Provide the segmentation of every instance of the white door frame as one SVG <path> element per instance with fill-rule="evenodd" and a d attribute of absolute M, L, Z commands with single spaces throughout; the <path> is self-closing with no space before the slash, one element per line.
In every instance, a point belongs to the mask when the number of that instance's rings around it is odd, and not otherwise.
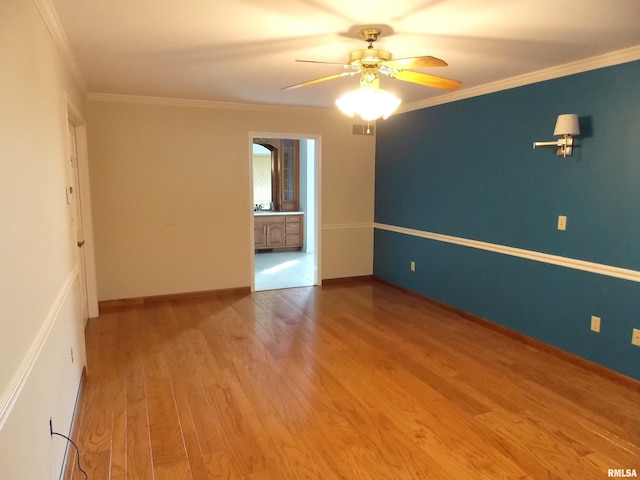
<path fill-rule="evenodd" d="M 314 234 L 315 246 L 314 259 L 315 275 L 313 285 L 321 285 L 322 278 L 321 271 L 321 257 L 322 253 L 321 240 L 321 163 L 321 144 L 322 136 L 317 134 L 282 133 L 263 132 L 249 132 L 248 145 L 249 178 L 247 183 L 249 184 L 248 209 L 251 221 L 248 222 L 249 228 L 249 236 L 250 268 L 249 274 L 251 279 L 251 292 L 255 292 L 255 250 L 253 221 L 254 215 L 253 192 L 253 144 L 255 138 L 287 139 L 310 140 L 314 140 L 314 148 L 315 148 L 313 165 L 314 179 L 314 197 L 315 209 Z"/>
<path fill-rule="evenodd" d="M 89 167 L 86 128 L 86 123 L 80 110 L 76 107 L 65 94 L 66 120 L 75 126 L 76 140 L 78 177 L 79 187 L 76 198 L 79 203 L 83 237 L 85 242 L 83 249 L 85 269 L 84 276 L 86 286 L 88 314 L 89 318 L 99 317 L 95 256 L 95 247 L 93 231 L 89 174 Z"/>

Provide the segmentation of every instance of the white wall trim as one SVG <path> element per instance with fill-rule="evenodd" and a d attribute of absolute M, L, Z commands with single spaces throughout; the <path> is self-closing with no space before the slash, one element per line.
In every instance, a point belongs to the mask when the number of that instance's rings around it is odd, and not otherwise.
<path fill-rule="evenodd" d="M 522 249 L 496 244 L 447 235 L 401 227 L 379 223 L 375 223 L 374 228 L 428 239 L 497 253 L 564 267 L 636 282 L 640 282 L 640 271 L 633 270 L 560 256 Z"/>
<path fill-rule="evenodd" d="M 308 140 L 313 140 L 315 149 L 313 163 L 315 215 L 313 228 L 315 236 L 315 250 L 309 254 L 313 256 L 315 274 L 314 281 L 314 285 L 322 285 L 322 237 L 320 228 L 322 216 L 322 177 L 322 135 L 318 134 L 290 133 L 264 132 L 249 132 L 249 143 L 248 147 L 249 153 L 249 195 L 250 203 L 249 207 L 251 217 L 249 238 L 250 258 L 250 272 L 251 282 L 250 284 L 251 292 L 255 292 L 255 241 L 253 223 L 254 218 L 253 203 L 254 194 L 253 189 L 253 144 L 255 138 L 289 139 Z"/>
<path fill-rule="evenodd" d="M 187 99 L 145 96 L 128 95 L 122 94 L 96 93 L 89 93 L 86 98 L 87 101 L 114 103 L 123 103 L 168 106 L 187 107 L 249 111 L 258 111 L 284 113 L 336 113 L 334 108 L 303 107 L 297 106 L 272 105 L 228 102 L 205 100 Z"/>
<path fill-rule="evenodd" d="M 7 388 L 3 393 L 0 399 L 0 431 L 2 430 L 30 375 L 47 341 L 53 327 L 78 275 L 77 267 L 72 270 L 58 294 L 47 316 L 28 351 Z"/>
<path fill-rule="evenodd" d="M 533 72 L 494 82 L 462 90 L 417 102 L 409 103 L 400 107 L 396 113 L 403 113 L 448 103 L 531 84 L 597 69 L 625 63 L 640 59 L 640 45 L 578 61 Z"/>
<path fill-rule="evenodd" d="M 61 25 L 55 9 L 50 0 L 33 0 L 61 56 L 82 96 L 87 95 L 87 87 L 72 51 L 67 37 Z"/>
<path fill-rule="evenodd" d="M 367 222 L 368 223 L 359 223 L 337 224 L 327 224 L 322 226 L 322 230 L 337 230 L 352 229 L 373 228 L 375 224 Z"/>

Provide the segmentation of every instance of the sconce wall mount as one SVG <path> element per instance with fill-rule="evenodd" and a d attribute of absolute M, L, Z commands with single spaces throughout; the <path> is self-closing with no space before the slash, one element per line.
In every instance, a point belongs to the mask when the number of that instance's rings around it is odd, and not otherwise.
<path fill-rule="evenodd" d="M 554 131 L 554 135 L 563 137 L 554 141 L 542 142 L 533 142 L 533 149 L 544 147 L 555 147 L 557 156 L 565 158 L 572 155 L 574 140 L 573 136 L 580 135 L 578 117 L 576 114 L 562 114 L 558 116 Z"/>

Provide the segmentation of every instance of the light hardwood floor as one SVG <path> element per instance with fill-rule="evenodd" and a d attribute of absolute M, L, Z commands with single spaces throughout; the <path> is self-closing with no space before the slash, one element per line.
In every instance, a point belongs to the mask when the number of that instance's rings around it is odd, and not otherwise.
<path fill-rule="evenodd" d="M 212 478 L 256 480 L 315 479 L 521 479 L 605 479 L 610 468 L 635 468 L 640 476 L 640 393 L 462 318 L 400 290 L 371 280 L 345 285 L 260 292 L 249 295 L 227 295 L 212 299 L 167 302 L 112 310 L 89 322 L 87 333 L 88 369 L 78 430 L 81 459 L 92 480 L 113 479 L 198 480 Z M 75 471 L 73 480 L 84 478 Z"/>

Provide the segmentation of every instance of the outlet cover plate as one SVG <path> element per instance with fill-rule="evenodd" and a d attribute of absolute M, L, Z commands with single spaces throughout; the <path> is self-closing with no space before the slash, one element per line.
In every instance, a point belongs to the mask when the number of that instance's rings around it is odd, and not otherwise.
<path fill-rule="evenodd" d="M 561 215 L 559 217 L 558 215 L 558 220 L 557 229 L 563 231 L 567 230 L 566 229 L 567 221 L 567 216 Z"/>

